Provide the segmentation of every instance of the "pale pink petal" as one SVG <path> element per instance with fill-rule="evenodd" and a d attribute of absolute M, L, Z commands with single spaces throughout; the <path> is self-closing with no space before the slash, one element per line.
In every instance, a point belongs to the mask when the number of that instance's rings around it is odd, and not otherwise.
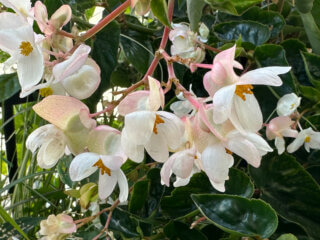
<path fill-rule="evenodd" d="M 149 110 L 149 107 L 147 106 L 148 102 L 148 97 L 149 99 L 150 92 L 148 91 L 140 90 L 142 91 L 138 91 L 131 93 L 128 95 L 122 100 L 118 106 L 118 111 L 120 115 L 124 116 L 127 114 L 137 111 Z"/>
<path fill-rule="evenodd" d="M 69 5 L 62 5 L 51 17 L 49 23 L 50 25 L 54 26 L 55 29 L 59 29 L 61 28 L 68 23 L 71 19 L 72 15 L 72 11 Z"/>
<path fill-rule="evenodd" d="M 195 159 L 195 153 L 196 155 L 195 149 L 188 149 L 181 151 L 174 154 L 171 156 L 176 155 L 175 160 L 173 165 L 172 168 L 173 173 L 177 176 L 184 179 L 190 176 L 190 175 L 192 171 Z"/>
<path fill-rule="evenodd" d="M 110 176 L 106 173 L 102 175 L 101 172 L 99 173 L 98 192 L 99 198 L 103 200 L 110 196 L 114 189 L 118 180 L 118 178 L 117 171 L 112 171 Z"/>
<path fill-rule="evenodd" d="M 282 81 L 280 77 L 277 75 L 281 74 L 284 74 L 290 71 L 292 67 L 263 67 L 265 68 L 261 68 L 250 71 L 241 76 L 238 83 L 236 84 L 241 84 L 246 85 L 248 84 L 257 85 L 282 86 Z"/>
<path fill-rule="evenodd" d="M 167 144 L 166 140 L 162 135 L 158 134 L 152 134 L 149 140 L 145 145 L 145 148 L 148 153 L 151 157 L 152 159 L 158 162 L 163 162 L 167 161 L 169 157 L 169 153 Z"/>
<path fill-rule="evenodd" d="M 159 82 L 155 79 L 149 76 L 148 79 L 150 91 L 149 99 L 149 107 L 151 107 L 147 110 L 156 111 L 160 108 L 160 105 L 163 109 L 164 105 L 164 96 L 163 91 Z"/>
<path fill-rule="evenodd" d="M 282 136 L 287 137 L 296 138 L 298 134 L 298 131 L 296 130 L 290 129 L 286 129 L 282 131 Z"/>
<path fill-rule="evenodd" d="M 38 1 L 35 3 L 34 10 L 34 15 L 38 25 L 41 31 L 44 32 L 47 26 L 48 20 L 48 15 L 46 6 L 40 1 Z"/>
<path fill-rule="evenodd" d="M 210 77 L 214 84 L 222 85 L 223 84 L 226 82 L 228 75 L 224 66 L 222 63 L 223 62 L 217 62 L 212 66 L 212 70 L 210 72 Z"/>
<path fill-rule="evenodd" d="M 99 155 L 95 153 L 87 152 L 78 155 L 73 159 L 70 165 L 69 172 L 70 177 L 72 181 L 80 181 L 85 178 L 86 178 L 95 172 L 98 168 L 93 165 L 100 159 L 100 155 Z"/>
<path fill-rule="evenodd" d="M 203 80 L 203 84 L 205 89 L 211 97 L 215 94 L 215 92 L 219 90 L 221 87 L 222 86 L 218 85 L 212 80 L 211 75 L 211 71 L 207 72 L 204 76 Z"/>
<path fill-rule="evenodd" d="M 177 153 L 170 156 L 170 157 L 163 165 L 160 172 L 161 178 L 161 183 L 164 184 L 169 187 L 170 185 L 170 178 L 172 174 L 172 167 L 175 161 L 177 156 L 178 156 Z"/>

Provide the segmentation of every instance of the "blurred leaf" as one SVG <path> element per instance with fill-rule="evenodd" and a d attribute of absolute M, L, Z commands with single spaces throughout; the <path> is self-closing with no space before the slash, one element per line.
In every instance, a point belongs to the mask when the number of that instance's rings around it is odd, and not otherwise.
<path fill-rule="evenodd" d="M 148 172 L 147 177 L 150 181 L 149 190 L 150 188 L 149 195 L 147 202 L 147 210 L 148 216 L 149 216 L 158 210 L 159 206 L 165 190 L 165 187 L 161 184 L 160 169 L 158 168 L 153 168 Z"/>
<path fill-rule="evenodd" d="M 250 7 L 258 3 L 262 2 L 262 0 L 204 0 L 208 3 L 215 9 L 231 14 L 236 15 L 240 15 Z"/>
<path fill-rule="evenodd" d="M 96 1 L 97 0 L 61 0 L 66 4 L 68 4 L 72 9 L 74 14 L 76 12 L 80 13 L 84 13 L 85 10 L 90 8 L 94 6 Z M 60 1 L 54 0 L 58 2 Z"/>
<path fill-rule="evenodd" d="M 63 183 L 67 185 L 71 188 L 73 187 L 73 182 L 70 177 L 69 174 L 69 167 L 71 163 L 72 159 L 72 156 L 65 156 L 59 160 L 57 165 L 57 169 L 61 180 Z"/>
<path fill-rule="evenodd" d="M 135 183 L 132 191 L 131 196 L 129 203 L 129 210 L 130 212 L 135 213 L 142 209 L 144 205 L 147 200 L 149 189 L 149 182 L 148 180 L 144 180 Z"/>
<path fill-rule="evenodd" d="M 302 13 L 307 13 L 311 11 L 312 9 L 314 0 L 295 0 L 295 5 L 298 10 Z"/>
<path fill-rule="evenodd" d="M 205 4 L 204 0 L 187 0 L 187 14 L 189 19 L 190 25 L 190 27 L 193 32 L 197 32 L 199 26 L 199 22 L 201 18 L 202 14 L 202 11 Z"/>
<path fill-rule="evenodd" d="M 312 166 L 306 169 L 312 176 L 317 183 L 320 184 L 320 166 Z"/>
<path fill-rule="evenodd" d="M 1 49 L 0 52 L 0 63 L 2 63 L 6 61 L 10 56 L 10 55 L 5 52 L 4 53 Z"/>
<path fill-rule="evenodd" d="M 320 11 L 320 0 L 314 0 L 313 5 L 312 11 L 311 11 L 314 18 L 318 26 L 319 28 L 320 26 L 320 17 L 319 19 Z"/>
<path fill-rule="evenodd" d="M 219 39 L 226 41 L 234 41 L 240 38 L 241 35 L 242 42 L 248 42 L 256 46 L 260 45 L 266 42 L 270 37 L 270 33 L 269 28 L 265 25 L 261 24 L 257 22 L 249 21 L 231 21 L 233 22 L 228 22 L 222 23 L 215 25 L 214 30 L 214 31 Z"/>
<path fill-rule="evenodd" d="M 110 77 L 117 64 L 118 51 L 120 34 L 120 27 L 117 22 L 113 21 L 113 22 L 109 23 L 106 27 L 97 34 L 93 46 L 92 57 L 97 63 L 100 67 L 101 71 L 101 82 L 98 88 L 95 92 L 89 99 L 85 100 L 91 110 L 94 110 L 103 93 L 109 88 L 110 84 Z"/>
<path fill-rule="evenodd" d="M 313 87 L 307 86 L 301 86 L 303 85 L 299 86 L 299 88 L 301 92 L 302 95 L 311 101 L 316 102 L 314 103 L 318 103 L 320 100 L 320 91 Z"/>
<path fill-rule="evenodd" d="M 283 48 L 281 46 L 272 44 L 266 44 L 256 48 L 254 55 L 258 63 L 261 67 L 274 66 L 288 66 L 288 63 L 285 56 L 285 52 Z M 282 96 L 288 93 L 296 92 L 295 91 L 294 81 L 293 79 L 290 72 L 289 73 L 280 75 L 281 78 L 283 82 L 282 86 L 278 87 L 273 87 L 274 91 L 280 96 Z"/>
<path fill-rule="evenodd" d="M 172 221 L 165 225 L 163 229 L 163 230 L 166 236 L 171 240 L 177 240 L 181 239 L 186 240 L 207 240 L 207 238 L 204 234 L 199 231 L 195 229 L 190 229 L 190 226 L 187 225 L 183 223 L 176 221 Z"/>
<path fill-rule="evenodd" d="M 170 27 L 170 23 L 168 17 L 168 8 L 167 4 L 165 0 L 151 0 L 151 9 L 153 13 L 158 19 L 161 23 L 169 27 Z"/>
<path fill-rule="evenodd" d="M 320 31 L 311 13 L 309 12 L 307 13 L 300 13 L 301 18 L 303 22 L 304 28 L 308 37 L 310 43 L 312 47 L 313 52 L 317 54 L 320 54 Z M 305 0 L 308 1 L 310 0 Z"/>
<path fill-rule="evenodd" d="M 10 74 L 6 74 L 0 75 L 0 102 L 4 101 L 11 97 L 15 94 L 20 90 L 20 86 L 17 75 L 16 73 L 12 73 Z"/>
<path fill-rule="evenodd" d="M 191 197 L 197 206 L 206 218 L 212 221 L 215 225 L 223 230 L 232 234 L 239 234 L 243 236 L 247 236 L 267 238 L 273 234 L 276 229 L 278 224 L 278 220 L 276 212 L 270 207 L 270 205 L 261 200 L 255 199 L 249 199 L 237 196 L 228 195 L 224 194 L 220 195 L 216 194 L 192 194 Z"/>
<path fill-rule="evenodd" d="M 196 208 L 190 196 L 193 193 L 220 193 L 213 188 L 207 176 L 203 173 L 198 173 L 193 175 L 188 185 L 181 187 L 176 188 L 171 192 L 171 196 L 166 196 L 162 199 L 161 203 L 161 207 L 163 211 L 171 216 L 176 217 L 182 216 L 187 214 L 195 210 Z M 227 194 L 231 194 L 246 197 L 251 197 L 253 193 L 253 185 L 248 176 L 243 172 L 237 169 L 231 168 L 229 172 L 229 180 L 225 184 Z"/>
<path fill-rule="evenodd" d="M 285 234 L 281 235 L 278 239 L 277 237 L 277 240 L 299 240 L 292 234 Z"/>
<path fill-rule="evenodd" d="M 304 65 L 306 73 L 311 83 L 319 90 L 320 90 L 320 56 L 318 55 L 306 52 L 302 52 L 302 58 L 304 62 Z"/>
<path fill-rule="evenodd" d="M 268 154 L 262 161 L 261 166 L 258 168 L 249 167 L 250 174 L 254 180 L 256 185 L 260 188 L 262 194 L 261 198 L 268 202 L 279 214 L 289 220 L 299 224 L 305 229 L 310 236 L 317 240 L 320 235 L 320 210 L 318 206 L 320 201 L 320 190 L 319 186 L 310 175 L 292 156 L 285 154 L 279 156 L 274 154 Z"/>

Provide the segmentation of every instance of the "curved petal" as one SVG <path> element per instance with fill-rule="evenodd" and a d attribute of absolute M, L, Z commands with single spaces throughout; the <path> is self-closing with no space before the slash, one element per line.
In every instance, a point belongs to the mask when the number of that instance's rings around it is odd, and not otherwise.
<path fill-rule="evenodd" d="M 178 187 L 185 186 L 189 183 L 192 176 L 191 174 L 190 176 L 186 178 L 182 178 L 176 177 L 176 180 L 173 184 L 174 187 Z"/>
<path fill-rule="evenodd" d="M 136 144 L 134 139 L 130 139 L 127 135 L 127 133 L 126 128 L 124 128 L 121 135 L 121 143 L 124 153 L 133 161 L 139 163 L 143 161 L 144 157 L 144 146 L 142 145 L 138 145 Z"/>
<path fill-rule="evenodd" d="M 49 24 L 53 26 L 54 26 L 55 29 L 59 29 L 66 25 L 70 20 L 72 16 L 72 11 L 70 6 L 65 4 L 66 5 L 63 5 L 58 9 L 54 12 L 50 19 Z"/>
<path fill-rule="evenodd" d="M 148 143 L 145 144 L 145 148 L 148 153 L 151 157 L 152 159 L 158 162 L 164 162 L 168 160 L 169 156 L 168 146 L 167 145 L 166 140 L 162 135 L 158 134 L 152 134 Z"/>
<path fill-rule="evenodd" d="M 254 85 L 263 85 L 276 86 L 280 86 L 282 85 L 282 81 L 280 77 L 277 75 L 281 74 L 284 74 L 290 71 L 292 67 L 263 67 L 265 68 L 261 68 L 250 71 L 241 76 L 238 83 L 237 84 L 245 85 L 249 84 Z"/>
<path fill-rule="evenodd" d="M 187 149 L 173 154 L 170 158 L 174 155 L 176 155 L 175 158 L 172 168 L 173 173 L 178 177 L 185 179 L 186 178 L 191 174 L 193 168 L 195 157 L 195 153 L 196 155 L 195 149 Z"/>
<path fill-rule="evenodd" d="M 48 169 L 53 167 L 64 154 L 64 151 L 66 146 L 65 142 L 58 138 L 52 138 L 52 139 L 43 143 L 39 150 L 37 157 L 38 165 L 42 168 Z"/>
<path fill-rule="evenodd" d="M 276 137 L 275 140 L 275 145 L 278 151 L 278 154 L 281 155 L 285 150 L 285 140 L 281 137 Z"/>
<path fill-rule="evenodd" d="M 40 1 L 37 1 L 34 6 L 34 13 L 35 19 L 42 33 L 43 32 L 44 32 L 47 26 L 48 19 L 48 15 L 46 6 Z"/>
<path fill-rule="evenodd" d="M 118 180 L 117 176 L 118 177 L 117 173 L 112 171 L 110 176 L 107 174 L 103 174 L 99 173 L 98 192 L 99 198 L 103 200 L 110 196 L 114 189 Z"/>
<path fill-rule="evenodd" d="M 272 152 L 273 150 L 268 144 L 262 137 L 255 133 L 250 133 L 250 132 L 246 134 L 246 138 L 251 142 L 254 144 L 254 145 L 258 150 L 261 156 L 265 155 L 268 152 Z"/>
<path fill-rule="evenodd" d="M 174 154 L 170 156 L 170 157 L 163 165 L 160 172 L 161 178 L 161 183 L 164 184 L 169 187 L 170 185 L 170 178 L 172 174 L 172 167 L 176 159 L 177 154 Z"/>
<path fill-rule="evenodd" d="M 299 97 L 294 93 L 290 93 L 292 94 L 287 94 L 281 97 L 278 102 L 277 105 L 277 112 L 279 116 L 288 116 L 292 114 L 299 106 L 301 101 L 301 97 Z"/>
<path fill-rule="evenodd" d="M 124 162 L 124 159 L 120 156 L 106 155 L 102 155 L 100 156 L 102 160 L 104 165 L 113 171 L 118 171 Z"/>
<path fill-rule="evenodd" d="M 98 168 L 92 166 L 100 159 L 99 155 L 94 153 L 86 152 L 87 153 L 82 153 L 76 156 L 72 161 L 70 165 L 69 172 L 70 177 L 72 181 L 79 181 L 89 176 L 95 172 Z"/>
<path fill-rule="evenodd" d="M 149 109 L 147 110 L 156 111 L 160 108 L 160 105 L 163 109 L 164 105 L 164 96 L 163 91 L 159 82 L 155 79 L 149 76 L 148 79 L 150 91 L 150 94 L 148 99 L 149 101 Z"/>
<path fill-rule="evenodd" d="M 128 199 L 129 189 L 127 179 L 125 175 L 122 170 L 118 170 L 120 171 L 116 171 L 115 174 L 117 175 L 117 179 L 120 192 L 119 196 L 119 200 L 120 202 L 124 202 Z"/>
<path fill-rule="evenodd" d="M 124 116 L 130 113 L 137 111 L 141 111 L 148 110 L 147 104 L 148 102 L 148 98 L 150 94 L 150 92 L 148 91 L 143 91 L 138 91 L 131 93 L 124 98 L 120 103 L 118 106 L 118 111 L 120 115 Z"/>
<path fill-rule="evenodd" d="M 231 113 L 232 101 L 234 97 L 234 93 L 236 88 L 236 85 L 231 85 L 224 87 L 219 90 L 214 94 L 213 99 L 213 119 L 216 124 L 219 124 L 225 122 L 229 117 Z"/>
<path fill-rule="evenodd" d="M 147 143 L 153 133 L 153 130 L 156 118 L 156 114 L 154 112 L 146 111 L 141 111 L 137 112 L 134 112 L 126 115 L 125 118 L 125 123 L 126 131 L 127 135 L 130 140 L 135 142 L 138 145 L 143 145 Z"/>
<path fill-rule="evenodd" d="M 298 135 L 296 139 L 290 144 L 288 145 L 287 150 L 290 153 L 292 153 L 299 149 L 305 142 L 305 138 L 308 136 L 307 131 L 308 130 L 302 130 Z"/>

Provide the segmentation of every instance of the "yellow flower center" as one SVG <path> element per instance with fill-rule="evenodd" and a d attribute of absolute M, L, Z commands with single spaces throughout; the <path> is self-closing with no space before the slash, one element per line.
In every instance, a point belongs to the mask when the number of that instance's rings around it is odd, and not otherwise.
<path fill-rule="evenodd" d="M 30 42 L 26 41 L 25 41 L 21 42 L 21 43 L 19 47 L 20 49 L 20 53 L 25 56 L 28 56 L 33 50 L 33 48 Z"/>
<path fill-rule="evenodd" d="M 294 102 L 292 105 L 291 103 L 290 109 L 293 109 L 295 106 Z"/>
<path fill-rule="evenodd" d="M 157 125 L 158 124 L 164 123 L 164 120 L 157 114 L 156 113 L 156 118 L 154 123 L 153 132 L 156 134 L 158 134 Z"/>
<path fill-rule="evenodd" d="M 246 96 L 243 94 L 253 94 L 253 92 L 251 91 L 253 88 L 253 86 L 249 84 L 250 85 L 236 85 L 235 95 L 236 94 L 238 96 L 244 101 L 246 100 Z"/>
<path fill-rule="evenodd" d="M 226 148 L 225 149 L 226 153 L 232 155 L 233 153 L 233 152 Z"/>
<path fill-rule="evenodd" d="M 97 168 L 101 169 L 101 175 L 104 175 L 106 172 L 110 177 L 111 175 L 111 170 L 102 163 L 104 162 L 100 159 L 92 166 L 95 167 L 99 167 Z"/>
<path fill-rule="evenodd" d="M 45 97 L 46 97 L 53 94 L 53 90 L 49 87 L 45 88 L 43 88 L 39 90 L 39 92 L 40 96 Z"/>
<path fill-rule="evenodd" d="M 182 39 L 185 39 L 185 37 L 181 35 L 178 36 Z"/>
<path fill-rule="evenodd" d="M 311 139 L 310 136 L 307 136 L 304 141 L 306 142 L 304 143 L 309 143 Z"/>

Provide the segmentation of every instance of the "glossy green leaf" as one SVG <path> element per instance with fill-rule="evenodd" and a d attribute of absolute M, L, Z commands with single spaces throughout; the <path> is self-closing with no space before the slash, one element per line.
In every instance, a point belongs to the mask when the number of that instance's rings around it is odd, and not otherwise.
<path fill-rule="evenodd" d="M 303 85 L 299 86 L 300 91 L 302 95 L 311 101 L 315 102 L 313 103 L 318 103 L 320 100 L 320 91 L 313 87 L 307 86 L 301 86 Z"/>
<path fill-rule="evenodd" d="M 170 23 L 168 17 L 168 8 L 167 4 L 165 0 L 151 0 L 151 5 L 150 3 L 151 9 L 154 15 L 158 18 L 160 22 L 169 27 L 170 27 Z"/>
<path fill-rule="evenodd" d="M 126 237 L 129 238 L 138 237 L 139 235 L 136 230 L 137 226 L 135 219 L 130 216 L 130 214 L 121 209 L 117 208 L 113 211 L 111 218 L 109 226 L 109 229 L 118 232 L 122 234 Z M 105 225 L 106 222 L 108 217 L 108 213 L 102 213 L 104 214 L 100 215 L 100 219 L 102 224 Z"/>
<path fill-rule="evenodd" d="M 204 0 L 187 0 L 187 12 L 190 24 L 190 27 L 192 31 L 197 32 L 199 26 L 199 22 L 201 18 L 202 14 L 202 11 L 205 4 Z"/>
<path fill-rule="evenodd" d="M 294 157 L 284 154 L 279 156 L 275 154 L 269 154 L 263 159 L 260 168 L 249 168 L 250 174 L 261 191 L 261 198 L 268 202 L 279 214 L 290 221 L 297 223 L 305 229 L 310 236 L 317 240 L 320 235 L 320 211 L 319 207 L 320 197 L 320 190 L 319 186 L 305 169 L 296 161 Z"/>
<path fill-rule="evenodd" d="M 292 234 L 285 234 L 281 235 L 278 239 L 277 237 L 277 240 L 299 240 Z"/>
<path fill-rule="evenodd" d="M 295 0 L 295 5 L 298 10 L 302 13 L 307 13 L 311 11 L 312 9 L 314 0 Z"/>
<path fill-rule="evenodd" d="M 231 14 L 236 15 L 240 15 L 250 7 L 258 3 L 262 2 L 262 0 L 204 0 L 208 3 L 215 9 Z"/>
<path fill-rule="evenodd" d="M 203 173 L 198 173 L 193 175 L 188 185 L 181 187 L 176 188 L 172 191 L 171 196 L 166 196 L 162 199 L 161 203 L 161 207 L 163 211 L 171 216 L 176 217 L 182 216 L 187 214 L 197 209 L 190 197 L 191 193 L 219 193 L 212 186 L 207 176 Z M 229 180 L 225 184 L 227 194 L 231 194 L 246 197 L 251 197 L 253 193 L 254 188 L 252 183 L 249 178 L 244 172 L 237 169 L 231 168 L 229 172 Z"/>
<path fill-rule="evenodd" d="M 222 194 L 223 195 L 213 194 L 192 194 L 191 197 L 204 216 L 211 221 L 218 227 L 227 232 L 244 236 L 267 238 L 275 232 L 278 224 L 278 220 L 276 212 L 272 209 L 270 205 L 261 200 L 255 199 L 249 199 L 237 196 Z"/>
<path fill-rule="evenodd" d="M 302 52 L 302 58 L 304 62 L 304 65 L 306 73 L 309 78 L 310 82 L 319 90 L 320 90 L 320 56 L 318 55 L 306 52 Z"/>
<path fill-rule="evenodd" d="M 310 43 L 312 47 L 313 52 L 317 54 L 320 54 L 320 30 L 315 21 L 314 18 L 310 12 L 306 13 L 300 13 L 301 18 L 303 22 L 304 28 L 308 37 Z"/>
<path fill-rule="evenodd" d="M 117 64 L 118 51 L 120 34 L 120 27 L 117 22 L 113 21 L 113 22 L 109 23 L 106 27 L 97 34 L 93 46 L 92 57 L 97 63 L 100 67 L 101 71 L 101 82 L 98 88 L 94 94 L 90 98 L 85 101 L 89 105 L 90 109 L 94 109 L 101 98 L 102 94 L 109 88 L 110 84 L 110 77 Z"/>
<path fill-rule="evenodd" d="M 20 90 L 20 86 L 17 75 L 16 73 L 12 73 L 10 74 L 6 74 L 0 75 L 0 102 L 1 102 L 9 98 L 15 94 Z"/>
<path fill-rule="evenodd" d="M 149 196 L 147 200 L 147 215 L 149 216 L 159 210 L 160 202 L 163 196 L 165 191 L 165 187 L 161 184 L 160 169 L 156 168 L 153 168 L 148 172 L 147 177 L 149 179 L 150 183 L 149 187 L 150 191 L 149 192 Z"/>
<path fill-rule="evenodd" d="M 199 231 L 195 229 L 190 229 L 190 226 L 187 225 L 183 223 L 176 221 L 172 221 L 168 223 L 168 224 L 164 226 L 163 230 L 167 238 L 168 238 L 171 240 L 177 240 L 181 239 L 186 240 L 207 240 L 207 238 L 204 234 Z"/>
<path fill-rule="evenodd" d="M 147 199 L 149 190 L 149 182 L 148 180 L 144 180 L 135 183 L 132 191 L 131 196 L 129 203 L 129 211 L 133 213 L 135 213 L 142 209 Z"/>
<path fill-rule="evenodd" d="M 270 37 L 270 32 L 269 28 L 265 25 L 261 24 L 257 22 L 249 21 L 234 21 L 228 22 L 218 24 L 214 26 L 214 31 L 218 38 L 225 41 L 234 41 L 240 38 L 241 35 L 242 42 L 248 42 L 256 46 L 258 46 L 266 42 Z"/>
<path fill-rule="evenodd" d="M 285 56 L 285 52 L 283 48 L 281 46 L 272 44 L 266 44 L 256 48 L 254 55 L 260 67 L 275 66 L 288 66 L 288 63 Z M 294 80 L 290 72 L 289 73 L 280 75 L 281 78 L 283 82 L 282 86 L 278 87 L 273 87 L 273 90 L 280 96 L 282 96 L 288 93 L 296 92 L 295 91 Z"/>

